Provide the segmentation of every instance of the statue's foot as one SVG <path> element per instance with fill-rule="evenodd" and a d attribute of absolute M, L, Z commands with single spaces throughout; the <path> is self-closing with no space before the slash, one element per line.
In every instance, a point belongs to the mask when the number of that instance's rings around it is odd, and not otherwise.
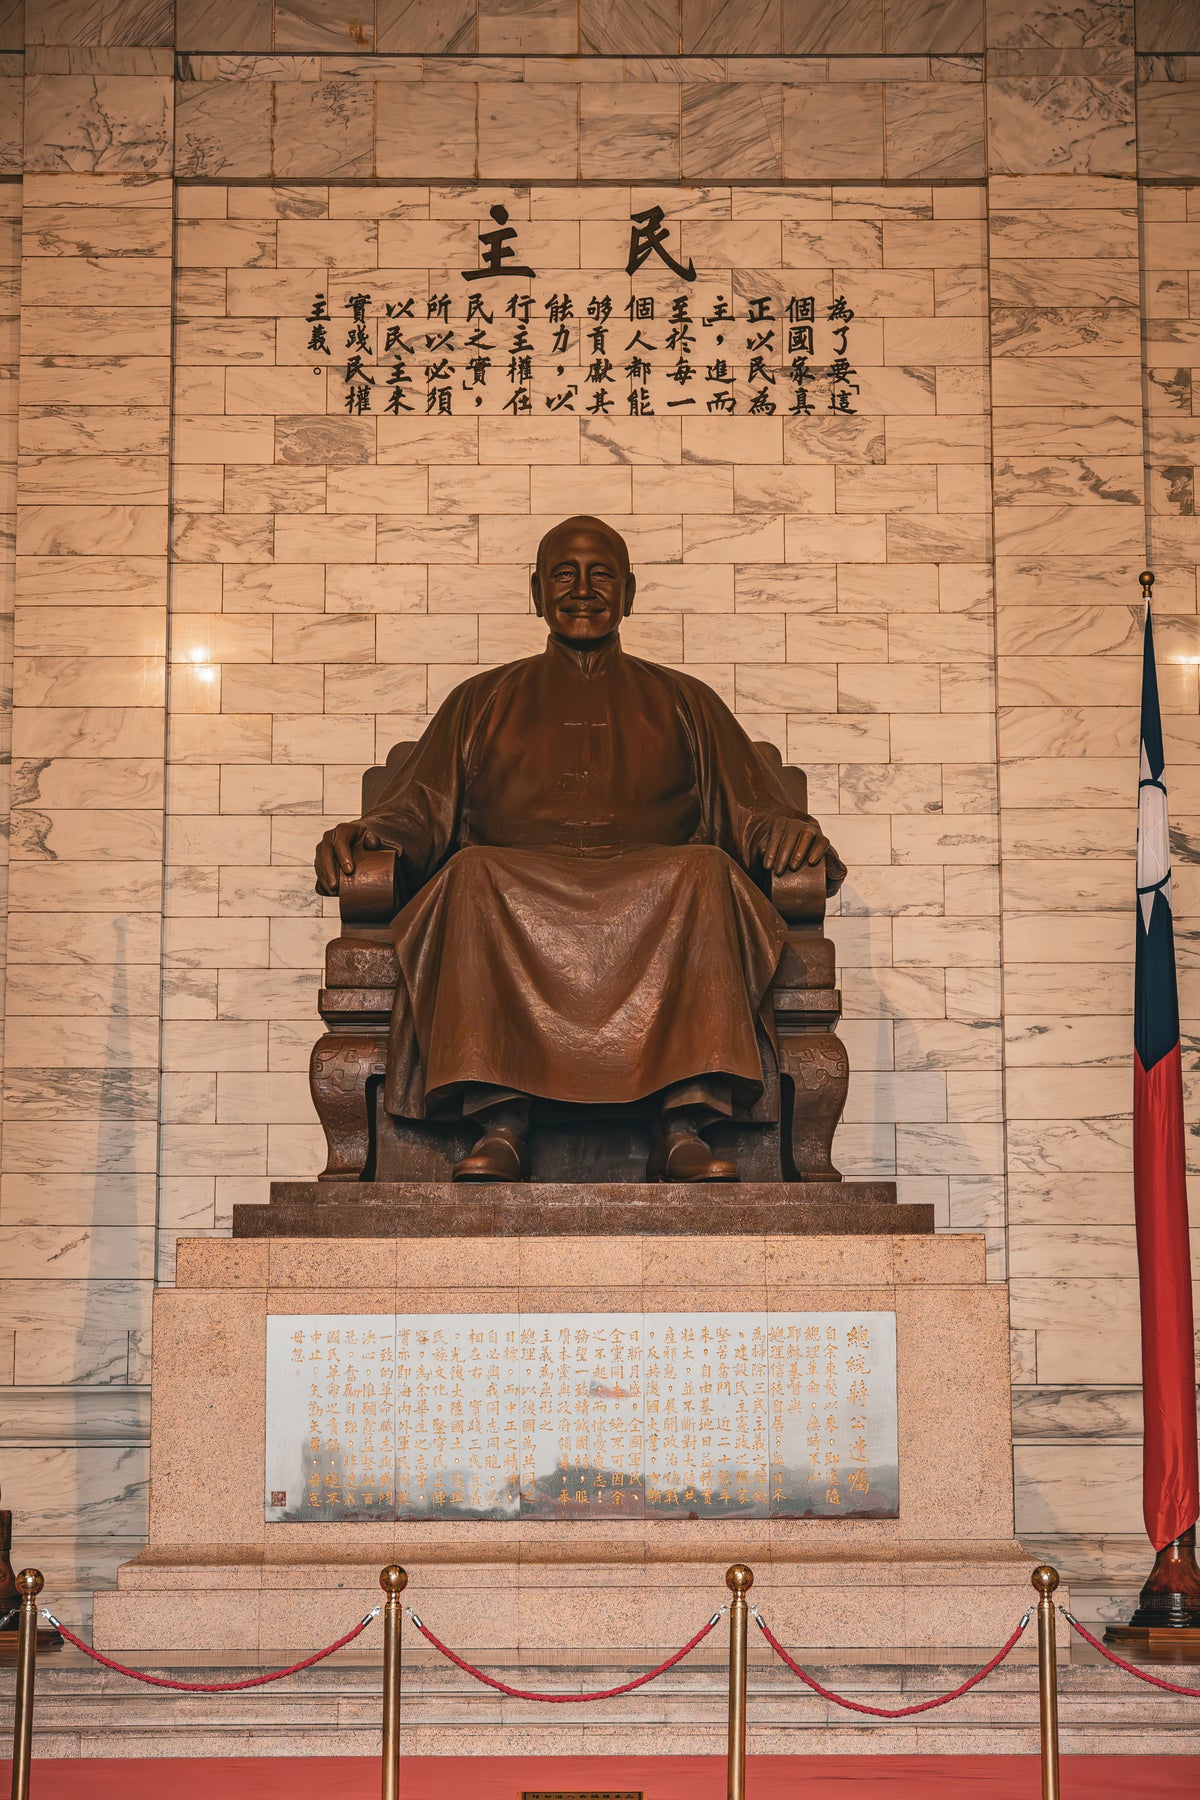
<path fill-rule="evenodd" d="M 467 1156 L 454 1165 L 451 1176 L 453 1181 L 508 1182 L 527 1180 L 531 1171 L 527 1140 L 507 1126 L 493 1126 L 481 1137 Z"/>
<path fill-rule="evenodd" d="M 647 1179 L 661 1182 L 730 1182 L 740 1179 L 736 1163 L 730 1159 L 715 1156 L 703 1138 L 693 1133 L 675 1132 L 666 1135 L 653 1149 L 647 1167 Z"/>

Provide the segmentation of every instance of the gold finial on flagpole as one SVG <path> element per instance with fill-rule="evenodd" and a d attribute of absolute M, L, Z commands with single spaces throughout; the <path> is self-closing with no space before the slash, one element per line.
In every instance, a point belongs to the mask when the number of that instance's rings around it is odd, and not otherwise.
<path fill-rule="evenodd" d="M 1149 603 L 1155 580 L 1154 572 L 1144 569 L 1139 576 L 1139 580 L 1142 590 L 1143 598 Z"/>

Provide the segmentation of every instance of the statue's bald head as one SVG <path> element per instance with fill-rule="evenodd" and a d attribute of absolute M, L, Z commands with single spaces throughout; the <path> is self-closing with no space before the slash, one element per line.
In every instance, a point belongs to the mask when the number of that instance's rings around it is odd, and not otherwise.
<path fill-rule="evenodd" d="M 552 527 L 540 540 L 531 587 L 536 612 L 545 619 L 554 638 L 578 647 L 595 646 L 614 636 L 632 607 L 636 584 L 631 568 L 628 548 L 622 535 L 600 518 L 578 514 Z"/>
<path fill-rule="evenodd" d="M 589 515 L 575 515 L 550 528 L 539 541 L 536 560 L 539 569 L 545 566 L 562 539 L 574 537 L 582 533 L 600 537 L 610 544 L 625 573 L 629 573 L 631 566 L 628 547 L 622 535 L 611 525 L 597 517 Z"/>

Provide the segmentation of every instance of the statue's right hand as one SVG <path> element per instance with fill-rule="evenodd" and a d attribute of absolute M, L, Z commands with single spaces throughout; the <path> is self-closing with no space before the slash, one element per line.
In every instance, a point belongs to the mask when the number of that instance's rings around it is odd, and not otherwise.
<path fill-rule="evenodd" d="M 342 877 L 353 875 L 356 852 L 361 849 L 374 850 L 381 848 L 381 840 L 373 827 L 365 819 L 337 825 L 325 833 L 317 847 L 315 857 L 316 887 L 319 894 L 337 895 Z"/>

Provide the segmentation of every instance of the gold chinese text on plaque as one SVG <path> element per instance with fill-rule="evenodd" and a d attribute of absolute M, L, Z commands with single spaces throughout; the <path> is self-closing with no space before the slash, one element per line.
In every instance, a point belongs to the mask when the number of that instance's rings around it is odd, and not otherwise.
<path fill-rule="evenodd" d="M 373 1315 L 274 1315 L 267 1320 L 266 1519 L 287 1523 L 414 1519 L 727 1518 L 898 1517 L 896 1314 L 864 1312 Z"/>

